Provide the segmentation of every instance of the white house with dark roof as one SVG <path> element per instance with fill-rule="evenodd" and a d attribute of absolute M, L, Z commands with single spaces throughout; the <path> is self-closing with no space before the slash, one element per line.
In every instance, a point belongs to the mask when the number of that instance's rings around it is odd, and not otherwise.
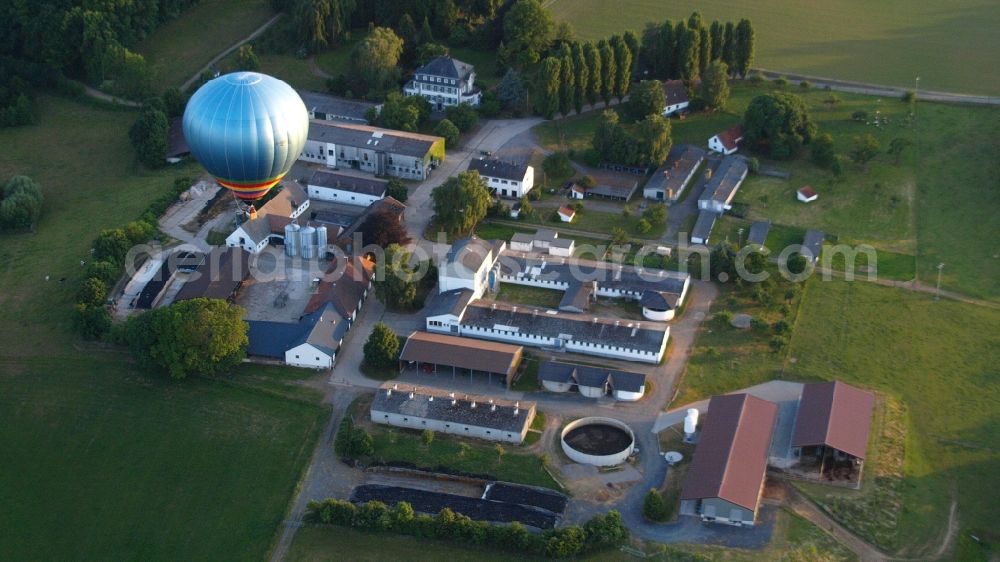
<path fill-rule="evenodd" d="M 481 98 L 481 91 L 474 86 L 475 75 L 474 66 L 446 55 L 436 58 L 415 70 L 413 79 L 404 86 L 403 93 L 407 96 L 418 95 L 427 99 L 432 105 L 435 110 L 441 110 L 446 107 L 468 102 L 471 106 L 478 106 Z"/>
<path fill-rule="evenodd" d="M 379 180 L 353 176 L 321 170 L 317 170 L 308 181 L 307 188 L 309 197 L 314 199 L 367 207 L 384 198 L 387 192 L 387 182 Z"/>
<path fill-rule="evenodd" d="M 682 80 L 669 80 L 661 83 L 665 99 L 665 106 L 662 115 L 667 116 L 682 112 L 688 108 L 690 102 L 685 84 Z"/>
<path fill-rule="evenodd" d="M 265 321 L 249 321 L 247 354 L 251 356 L 278 360 L 292 366 L 320 369 L 332 368 L 340 346 L 349 327 L 349 322 L 342 317 L 330 302 L 320 309 L 305 315 L 296 323 Z"/>
<path fill-rule="evenodd" d="M 477 171 L 484 180 L 486 187 L 501 197 L 518 199 L 527 194 L 534 186 L 534 168 L 529 165 L 495 159 L 485 159 L 481 158 L 472 160 L 469 164 L 468 169 Z"/>

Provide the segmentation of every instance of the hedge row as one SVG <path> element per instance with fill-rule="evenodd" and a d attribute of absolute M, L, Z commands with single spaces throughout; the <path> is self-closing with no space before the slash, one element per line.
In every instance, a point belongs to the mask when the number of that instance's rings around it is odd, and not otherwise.
<path fill-rule="evenodd" d="M 147 242 L 157 231 L 158 218 L 164 213 L 191 184 L 190 178 L 178 178 L 171 189 L 152 202 L 138 219 L 119 228 L 103 230 L 93 242 L 92 260 L 88 266 L 85 279 L 79 289 L 75 306 L 74 324 L 82 336 L 88 339 L 101 339 L 111 328 L 111 315 L 106 304 L 107 294 L 124 272 L 126 254 L 135 245 Z"/>
<path fill-rule="evenodd" d="M 401 501 L 391 508 L 382 502 L 372 501 L 359 505 L 343 500 L 329 499 L 321 501 L 310 501 L 307 508 L 306 520 L 312 523 L 345 526 L 371 531 L 389 531 L 421 538 L 447 540 L 512 552 L 560 558 L 572 557 L 622 545 L 628 540 L 629 534 L 618 512 L 614 511 L 594 516 L 581 527 L 576 525 L 531 534 L 520 522 L 504 525 L 472 520 L 445 507 L 436 515 L 415 514 L 411 504 Z"/>

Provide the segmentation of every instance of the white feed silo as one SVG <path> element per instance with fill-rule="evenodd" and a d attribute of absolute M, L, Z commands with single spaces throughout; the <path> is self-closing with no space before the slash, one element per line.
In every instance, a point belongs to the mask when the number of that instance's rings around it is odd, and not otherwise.
<path fill-rule="evenodd" d="M 316 256 L 321 259 L 326 255 L 326 251 L 328 242 L 328 232 L 326 226 L 320 226 L 316 228 L 316 245 L 317 249 Z"/>
<path fill-rule="evenodd" d="M 699 412 L 696 408 L 691 408 L 687 410 L 687 414 L 684 420 L 684 426 L 685 440 L 690 440 L 692 439 L 697 427 Z"/>
<path fill-rule="evenodd" d="M 305 226 L 299 231 L 299 235 L 301 251 L 301 255 L 303 259 L 313 259 L 316 254 L 315 237 L 316 239 L 316 229 L 311 226 Z"/>
<path fill-rule="evenodd" d="M 294 223 L 290 223 L 284 227 L 284 243 L 286 256 L 293 257 L 298 256 L 299 246 L 299 234 L 300 226 Z"/>

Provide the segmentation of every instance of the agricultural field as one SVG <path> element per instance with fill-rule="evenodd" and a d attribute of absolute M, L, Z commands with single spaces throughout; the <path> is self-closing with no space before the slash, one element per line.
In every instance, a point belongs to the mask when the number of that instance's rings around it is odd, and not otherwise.
<path fill-rule="evenodd" d="M 999 459 L 994 405 L 1000 402 L 997 367 L 1000 362 L 1000 338 L 994 328 L 1000 321 L 1000 310 L 945 300 L 935 301 L 933 296 L 859 282 L 813 280 L 807 282 L 787 352 L 773 353 L 764 345 L 746 340 L 748 334 L 711 323 L 700 336 L 674 405 L 778 378 L 796 380 L 842 380 L 879 391 L 900 402 L 905 410 L 905 452 L 902 482 L 898 487 L 901 508 L 897 536 L 880 539 L 890 544 L 907 545 L 904 554 L 915 555 L 939 543 L 946 525 L 951 497 L 957 499 L 963 536 L 971 532 L 994 542 L 996 538 L 981 522 L 989 519 L 998 497 L 987 485 Z M 729 309 L 733 303 L 724 295 L 715 302 L 714 311 Z M 854 521 L 860 529 L 872 522 Z"/>
<path fill-rule="evenodd" d="M 1000 209 L 1000 192 L 996 188 L 998 149 L 994 139 L 1000 136 L 1000 125 L 994 109 L 919 102 L 911 119 L 909 106 L 896 99 L 835 93 L 815 88 L 805 89 L 793 84 L 785 89 L 803 97 L 819 129 L 834 136 L 836 151 L 845 158 L 845 173 L 840 179 L 810 164 L 807 151 L 792 162 L 761 162 L 792 172 L 789 180 L 758 176 L 749 176 L 734 201 L 749 206 L 748 220 L 768 219 L 776 226 L 823 229 L 832 241 L 853 245 L 866 244 L 887 252 L 889 277 L 900 277 L 913 268 L 921 281 L 935 282 L 939 262 L 945 262 L 942 287 L 1000 303 L 1000 225 L 992 218 Z M 674 144 L 687 143 L 703 146 L 710 136 L 739 122 L 752 97 L 778 87 L 772 83 L 736 83 L 726 112 L 693 114 L 684 120 L 673 120 Z M 540 144 L 549 150 L 572 149 L 579 153 L 588 148 L 599 117 L 596 111 L 578 117 L 542 123 L 534 129 Z M 884 151 L 863 170 L 847 158 L 856 135 L 873 134 Z M 884 152 L 894 138 L 905 138 L 913 143 L 897 161 Z M 819 200 L 806 206 L 795 200 L 795 190 L 809 184 L 820 194 Z M 856 111 L 867 112 L 870 123 L 877 113 L 887 124 L 878 127 L 851 118 Z"/>
<path fill-rule="evenodd" d="M 180 86 L 213 58 L 241 39 L 247 36 L 274 16 L 267 0 L 201 0 L 189 9 L 180 17 L 161 26 L 136 48 L 152 65 L 163 88 Z"/>
<path fill-rule="evenodd" d="M 640 33 L 647 22 L 685 19 L 695 10 L 700 11 L 706 21 L 752 19 L 756 33 L 757 53 L 755 66 L 778 71 L 912 88 L 915 77 L 920 76 L 920 89 L 994 95 L 1000 94 L 1000 75 L 984 73 L 984 69 L 995 68 L 1000 47 L 1000 37 L 994 32 L 1000 24 L 1000 5 L 982 0 L 957 0 L 943 4 L 929 0 L 886 0 L 876 3 L 866 3 L 855 0 L 834 0 L 822 3 L 804 3 L 793 0 L 763 0 L 758 2 L 734 4 L 725 0 L 688 0 L 666 4 L 657 0 L 627 0 L 612 3 L 601 0 L 551 0 L 545 3 L 557 20 L 570 22 L 581 38 L 597 40 L 630 29 Z"/>

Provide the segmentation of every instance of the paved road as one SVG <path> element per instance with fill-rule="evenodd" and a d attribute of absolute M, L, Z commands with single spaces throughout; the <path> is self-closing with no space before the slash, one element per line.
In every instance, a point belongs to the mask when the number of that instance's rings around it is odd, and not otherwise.
<path fill-rule="evenodd" d="M 791 81 L 800 82 L 804 80 L 811 82 L 814 87 L 827 88 L 837 91 L 870 95 L 890 97 L 899 97 L 912 89 L 874 84 L 833 79 L 802 74 L 783 72 L 758 68 L 753 70 L 759 72 L 765 77 L 772 80 L 783 77 Z M 1000 97 L 922 90 L 915 92 L 918 99 L 929 101 L 983 105 L 1000 105 Z"/>

